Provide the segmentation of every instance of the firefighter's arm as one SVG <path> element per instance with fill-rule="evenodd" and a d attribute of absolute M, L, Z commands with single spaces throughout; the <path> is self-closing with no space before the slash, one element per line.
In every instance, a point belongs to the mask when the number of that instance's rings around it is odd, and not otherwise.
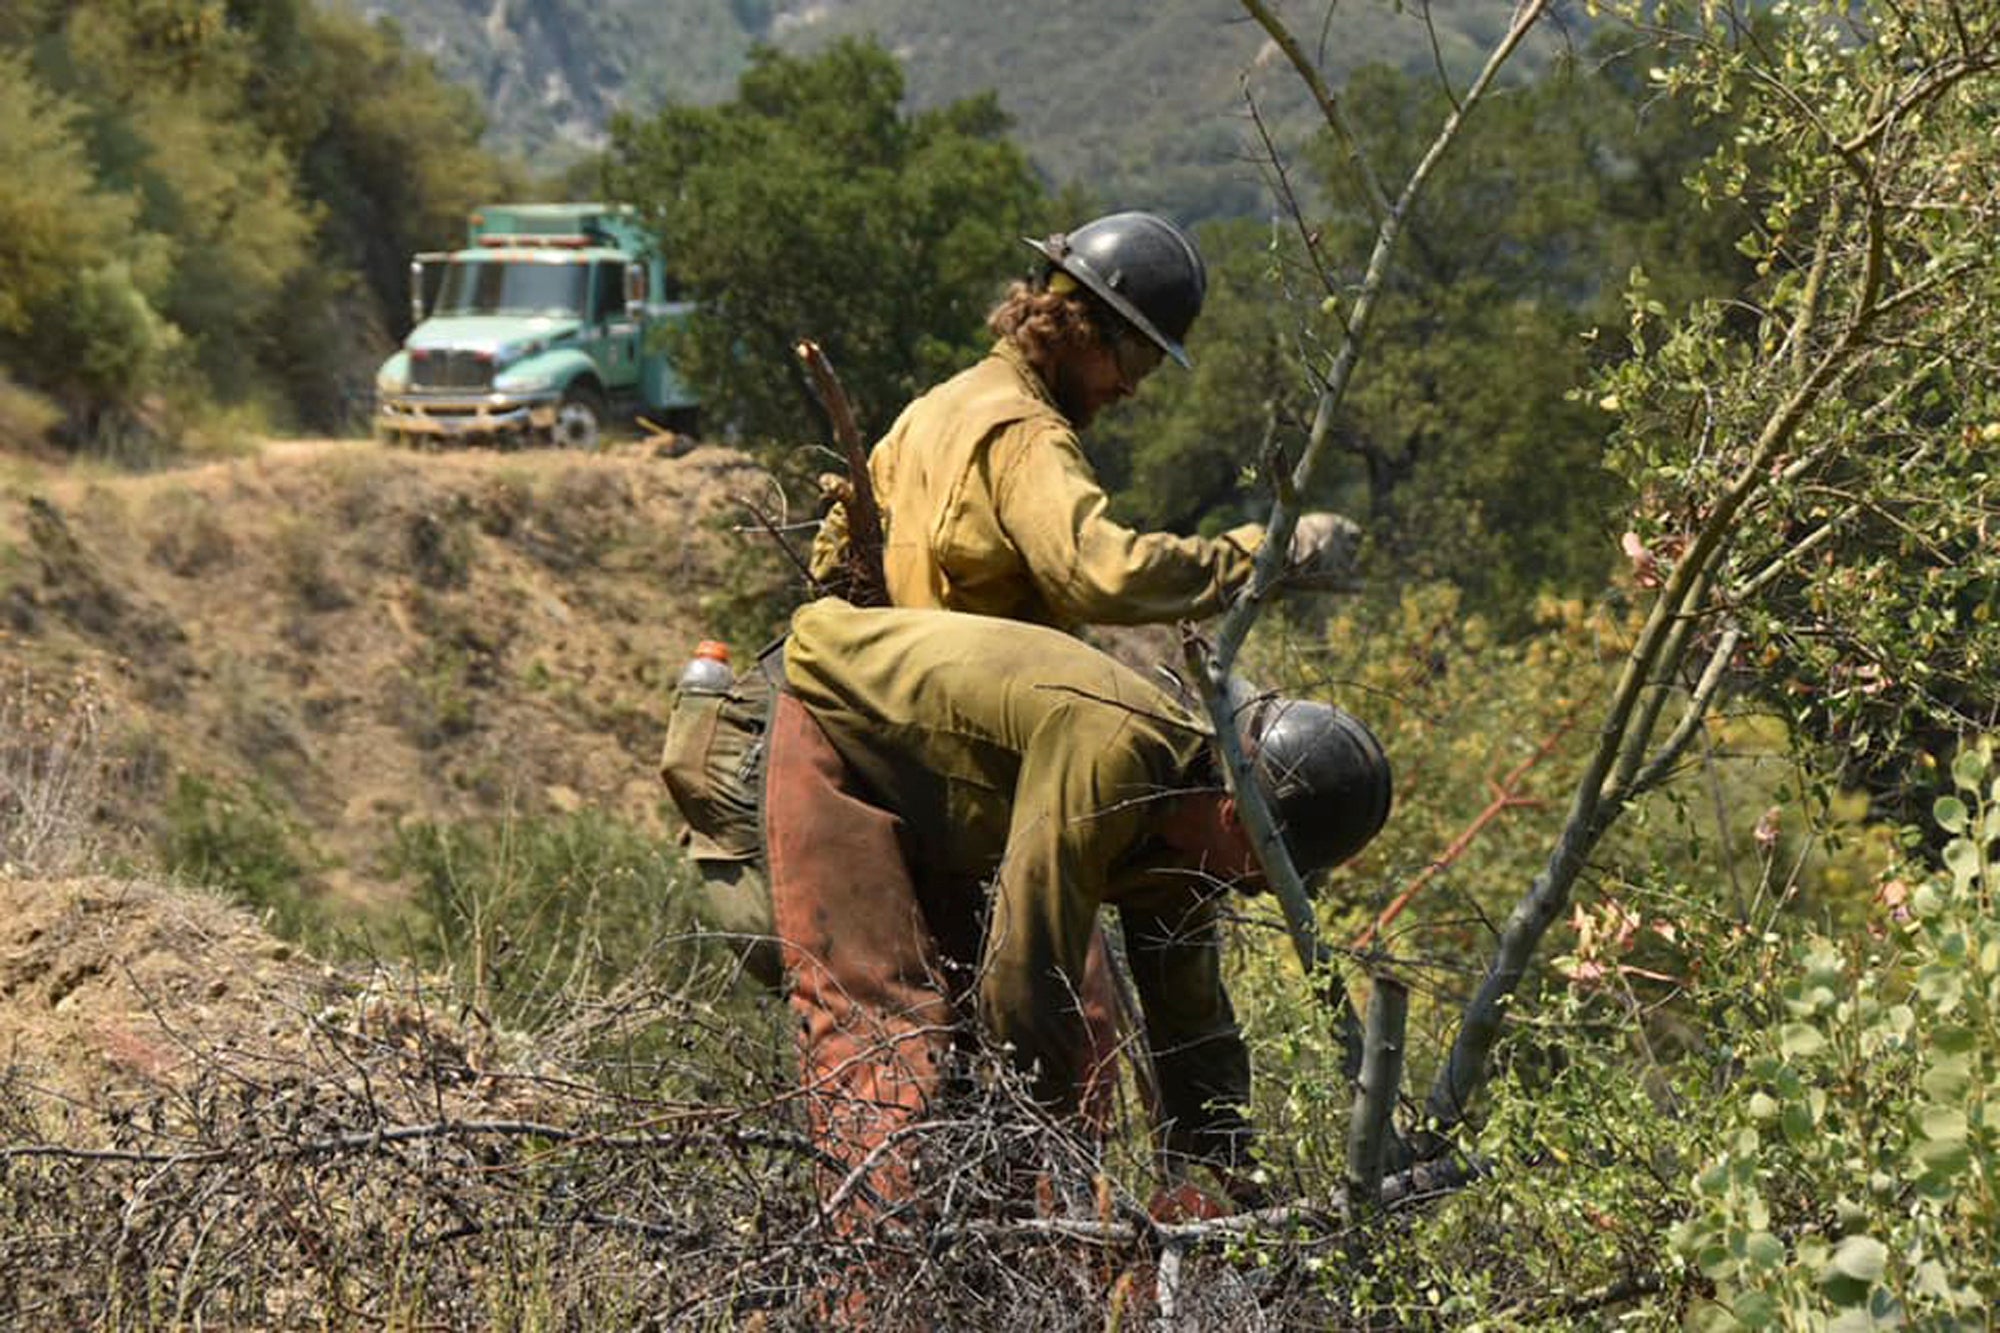
<path fill-rule="evenodd" d="M 1219 612 L 1248 577 L 1263 533 L 1260 525 L 1244 525 L 1215 538 L 1136 532 L 1109 517 L 1109 501 L 1071 434 L 1030 423 L 1007 433 L 993 448 L 994 496 L 1001 526 L 1020 553 L 1043 599 L 1066 623 L 1141 624 L 1205 617 Z"/>

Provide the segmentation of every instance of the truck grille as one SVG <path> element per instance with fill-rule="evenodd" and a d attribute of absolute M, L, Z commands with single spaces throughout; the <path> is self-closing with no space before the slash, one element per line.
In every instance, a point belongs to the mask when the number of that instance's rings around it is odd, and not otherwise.
<path fill-rule="evenodd" d="M 435 389 L 490 389 L 493 377 L 493 364 L 490 357 L 477 353 L 465 351 L 432 350 L 411 353 L 411 382 L 413 387 Z"/>

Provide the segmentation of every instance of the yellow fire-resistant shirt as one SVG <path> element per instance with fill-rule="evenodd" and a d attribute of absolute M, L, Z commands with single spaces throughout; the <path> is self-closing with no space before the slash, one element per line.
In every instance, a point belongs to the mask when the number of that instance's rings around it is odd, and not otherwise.
<path fill-rule="evenodd" d="M 1084 624 L 1148 624 L 1215 615 L 1248 578 L 1263 529 L 1251 523 L 1215 539 L 1135 532 L 1108 518 L 1109 501 L 1082 452 L 1075 432 L 1017 346 L 1002 338 L 987 358 L 912 402 L 870 454 L 869 471 L 885 526 L 884 564 L 890 599 L 895 606 L 957 610 L 1072 629 Z M 845 544 L 845 514 L 833 514 L 814 545 L 814 574 L 823 578 L 837 567 Z"/>
<path fill-rule="evenodd" d="M 787 684 L 871 796 L 905 820 L 912 874 L 922 883 L 950 886 L 970 922 L 991 901 L 980 954 L 979 1009 L 987 1036 L 1012 1045 L 1022 1067 L 1038 1068 L 1037 1094 L 1059 1107 L 1075 1106 L 1084 1057 L 1084 1032 L 1075 1000 L 1099 906 L 1117 906 L 1159 1079 L 1172 1147 L 1205 1160 L 1233 1162 L 1247 1142 L 1248 1059 L 1220 973 L 1217 885 L 1179 867 L 1157 835 L 1178 794 L 1202 780 L 1209 727 L 1141 676 L 1063 632 L 990 618 L 884 608 L 863 610 L 826 598 L 796 612 L 786 655 Z"/>

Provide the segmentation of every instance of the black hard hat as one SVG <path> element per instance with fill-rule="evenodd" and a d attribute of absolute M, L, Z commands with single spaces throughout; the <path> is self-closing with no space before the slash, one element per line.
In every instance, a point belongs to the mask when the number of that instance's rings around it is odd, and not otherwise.
<path fill-rule="evenodd" d="M 1256 782 L 1279 827 L 1292 860 L 1304 880 L 1353 856 L 1371 841 L 1386 823 L 1392 801 L 1391 769 L 1379 741 L 1363 723 L 1340 708 L 1320 702 L 1265 695 L 1252 700 L 1238 715 L 1238 727 Z"/>
<path fill-rule="evenodd" d="M 1155 214 L 1133 211 L 1099 217 L 1071 232 L 1054 234 L 1045 240 L 1023 238 L 1055 268 L 1067 273 L 1185 368 L 1192 365 L 1182 343 L 1202 307 L 1206 284 L 1205 267 L 1196 246 L 1177 227 Z"/>

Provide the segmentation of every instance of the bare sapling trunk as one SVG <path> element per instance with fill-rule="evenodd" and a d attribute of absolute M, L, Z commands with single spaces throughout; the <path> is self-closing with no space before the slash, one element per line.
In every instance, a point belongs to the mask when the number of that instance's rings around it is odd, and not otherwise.
<path fill-rule="evenodd" d="M 1245 591 L 1224 618 L 1211 644 L 1189 638 L 1186 647 L 1190 667 L 1214 726 L 1234 794 L 1269 885 L 1278 897 L 1296 953 L 1309 973 L 1332 965 L 1333 953 L 1319 939 L 1311 901 L 1283 843 L 1271 813 L 1251 778 L 1224 687 L 1236 656 L 1267 601 L 1282 585 L 1290 542 L 1299 514 L 1299 502 L 1327 452 L 1335 416 L 1361 357 L 1369 323 L 1386 280 L 1404 224 L 1437 166 L 1445 159 L 1468 118 L 1491 89 L 1499 73 L 1544 12 L 1547 0 L 1530 0 L 1515 11 L 1512 23 L 1393 201 L 1385 196 L 1340 104 L 1289 30 L 1265 0 L 1243 0 L 1244 8 L 1282 50 L 1302 77 L 1361 180 L 1377 230 L 1364 278 L 1346 317 L 1342 338 L 1323 379 L 1304 449 L 1292 469 L 1270 468 L 1274 494 L 1264 540 Z M 1335 1000 L 1348 1050 L 1350 1076 L 1360 1065 L 1360 1031 L 1342 986 L 1332 984 L 1326 993 Z M 1392 1096 L 1381 1104 L 1384 1118 L 1396 1102 Z"/>

